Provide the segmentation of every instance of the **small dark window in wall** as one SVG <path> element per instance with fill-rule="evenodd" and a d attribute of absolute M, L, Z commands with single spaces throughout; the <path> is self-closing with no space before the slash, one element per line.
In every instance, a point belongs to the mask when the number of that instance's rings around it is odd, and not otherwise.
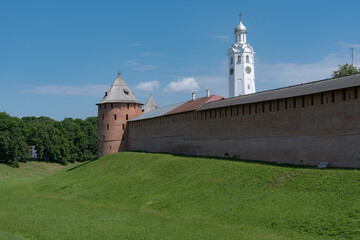
<path fill-rule="evenodd" d="M 296 97 L 294 97 L 293 102 L 293 108 L 296 108 Z"/>
<path fill-rule="evenodd" d="M 121 103 L 119 103 L 119 109 L 121 109 Z"/>
<path fill-rule="evenodd" d="M 313 107 L 314 103 L 314 94 L 311 94 L 311 104 Z"/>
<path fill-rule="evenodd" d="M 305 107 L 305 96 L 302 96 L 302 107 Z"/>
<path fill-rule="evenodd" d="M 104 114 L 102 114 L 102 120 L 104 120 Z"/>
<path fill-rule="evenodd" d="M 248 105 L 249 111 L 249 115 L 251 115 L 251 104 Z"/>
<path fill-rule="evenodd" d="M 280 103 L 278 102 L 280 102 L 278 98 L 277 100 L 277 111 L 279 111 L 279 107 Z"/>
<path fill-rule="evenodd" d="M 264 114 L 265 110 L 265 104 L 266 103 L 262 102 L 262 111 Z"/>
<path fill-rule="evenodd" d="M 236 110 L 236 116 L 240 115 L 239 114 L 239 105 L 237 105 Z"/>
<path fill-rule="evenodd" d="M 99 106 L 99 111 L 101 108 L 101 103 Z"/>
<path fill-rule="evenodd" d="M 272 110 L 272 103 L 273 102 L 269 101 L 269 112 L 273 111 Z"/>
<path fill-rule="evenodd" d="M 225 118 L 227 117 L 227 108 L 224 108 Z"/>
<path fill-rule="evenodd" d="M 286 98 L 285 100 L 285 109 L 289 108 L 288 107 L 288 103 Z"/>
<path fill-rule="evenodd" d="M 257 108 L 257 103 L 255 103 L 255 115 L 257 113 L 258 109 L 257 110 L 258 106 Z"/>
<path fill-rule="evenodd" d="M 107 124 L 107 130 L 109 130 L 109 124 Z"/>
<path fill-rule="evenodd" d="M 126 114 L 126 120 L 128 120 L 128 114 Z"/>
<path fill-rule="evenodd" d="M 110 144 L 110 148 L 111 150 L 111 146 Z"/>
<path fill-rule="evenodd" d="M 323 104 L 323 92 L 321 92 L 321 97 L 320 95 L 321 99 L 321 104 Z"/>
<path fill-rule="evenodd" d="M 230 110 L 230 115 L 232 118 L 233 114 L 233 107 L 231 105 Z"/>
<path fill-rule="evenodd" d="M 346 89 L 342 89 L 342 101 L 346 101 Z"/>
<path fill-rule="evenodd" d="M 242 105 L 243 112 L 242 115 L 245 115 L 245 105 Z"/>
<path fill-rule="evenodd" d="M 105 140 L 105 135 L 103 135 L 103 140 Z"/>
<path fill-rule="evenodd" d="M 333 89 L 331 92 L 331 100 L 333 104 L 335 101 L 335 92 Z"/>
<path fill-rule="evenodd" d="M 127 103 L 127 109 L 129 109 L 129 103 Z"/>
<path fill-rule="evenodd" d="M 118 115 L 114 114 L 114 119 L 117 120 L 117 116 Z"/>
<path fill-rule="evenodd" d="M 358 97 L 358 87 L 354 87 L 354 99 L 357 99 Z"/>
<path fill-rule="evenodd" d="M 113 103 L 111 103 L 111 109 L 113 109 Z"/>
<path fill-rule="evenodd" d="M 104 109 L 106 109 L 106 104 L 107 106 L 106 102 L 104 105 Z"/>

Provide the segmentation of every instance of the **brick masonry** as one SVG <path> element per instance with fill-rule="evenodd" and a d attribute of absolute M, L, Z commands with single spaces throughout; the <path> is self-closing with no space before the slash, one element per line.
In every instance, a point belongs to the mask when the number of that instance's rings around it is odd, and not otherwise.
<path fill-rule="evenodd" d="M 212 109 L 201 111 L 193 111 L 163 116 L 155 118 L 129 122 L 128 127 L 128 140 L 124 146 L 129 150 L 136 150 L 152 152 L 163 152 L 192 155 L 225 157 L 254 160 L 305 165 L 315 165 L 324 161 L 329 162 L 329 166 L 338 167 L 360 167 L 360 99 L 359 86 L 349 88 L 301 96 Z M 109 140 L 103 142 L 105 150 L 100 155 L 110 152 L 109 145 L 114 144 L 111 139 L 115 138 L 109 132 Z M 103 125 L 99 124 L 99 133 L 107 133 Z M 118 136 L 123 132 L 116 129 L 114 125 L 114 135 Z M 111 118 L 112 112 L 106 111 L 106 119 Z M 142 112 L 134 111 L 132 117 Z M 101 116 L 103 110 L 99 110 L 99 116 Z M 118 147 L 121 141 L 116 141 Z"/>

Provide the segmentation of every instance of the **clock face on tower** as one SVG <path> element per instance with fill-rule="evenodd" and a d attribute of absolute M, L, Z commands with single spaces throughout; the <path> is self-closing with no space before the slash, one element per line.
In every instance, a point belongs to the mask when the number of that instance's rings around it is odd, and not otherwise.
<path fill-rule="evenodd" d="M 233 67 L 232 69 L 231 67 L 229 71 L 230 75 L 233 75 L 234 71 Z"/>
<path fill-rule="evenodd" d="M 251 69 L 248 65 L 245 69 L 245 72 L 248 74 L 250 74 L 252 70 Z"/>

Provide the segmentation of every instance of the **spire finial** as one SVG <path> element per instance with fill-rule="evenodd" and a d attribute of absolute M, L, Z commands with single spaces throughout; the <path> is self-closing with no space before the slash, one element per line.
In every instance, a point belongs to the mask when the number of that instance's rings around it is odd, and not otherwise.
<path fill-rule="evenodd" d="M 120 68 L 118 68 L 118 76 L 121 76 L 122 72 L 121 73 Z"/>
<path fill-rule="evenodd" d="M 241 22 L 242 18 L 242 13 L 240 12 L 238 16 L 239 16 Z"/>

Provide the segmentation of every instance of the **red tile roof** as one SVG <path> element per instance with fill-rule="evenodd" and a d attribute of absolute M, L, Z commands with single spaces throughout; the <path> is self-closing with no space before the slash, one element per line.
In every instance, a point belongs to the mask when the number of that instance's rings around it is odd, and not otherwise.
<path fill-rule="evenodd" d="M 208 97 L 203 97 L 193 100 L 188 101 L 183 104 L 164 114 L 164 115 L 168 115 L 178 113 L 192 111 L 196 110 L 206 103 L 212 102 L 225 99 L 224 97 L 217 95 L 212 95 Z"/>

